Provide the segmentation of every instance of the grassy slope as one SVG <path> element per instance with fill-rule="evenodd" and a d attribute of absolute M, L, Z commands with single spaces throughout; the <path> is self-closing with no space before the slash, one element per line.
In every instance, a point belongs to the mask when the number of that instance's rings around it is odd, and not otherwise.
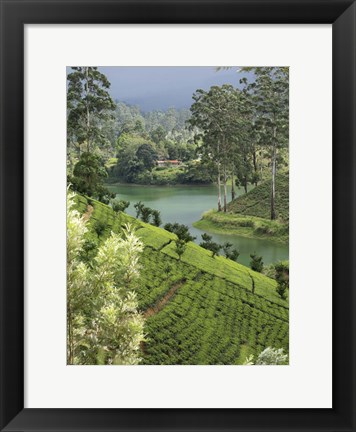
<path fill-rule="evenodd" d="M 228 213 L 219 212 L 212 210 L 204 213 L 201 220 L 194 223 L 194 227 L 204 230 L 217 233 L 234 234 L 249 237 L 274 240 L 278 242 L 287 243 L 289 238 L 289 230 L 288 226 L 289 214 L 289 184 L 288 173 L 279 173 L 276 179 L 276 209 L 278 220 L 270 221 L 270 181 L 265 181 L 244 195 L 240 196 L 228 204 Z"/>
<path fill-rule="evenodd" d="M 288 225 L 279 222 L 252 216 L 248 216 L 230 213 L 217 212 L 216 210 L 211 210 L 203 214 L 202 219 L 194 223 L 193 226 L 197 228 L 208 232 L 243 236 L 246 237 L 272 240 L 281 243 L 288 243 L 289 234 L 288 229 Z"/>
<path fill-rule="evenodd" d="M 242 215 L 256 216 L 257 217 L 268 219 L 270 218 L 270 207 L 271 185 L 270 179 L 262 183 L 244 195 L 240 196 L 230 203 L 228 205 L 228 211 Z M 276 212 L 278 218 L 287 221 L 289 218 L 289 173 L 279 173 L 276 177 Z"/>
<path fill-rule="evenodd" d="M 95 208 L 88 223 L 94 226 L 99 221 L 105 224 L 105 228 L 100 237 L 100 242 L 112 232 L 120 232 L 125 223 L 130 222 L 136 226 L 138 235 L 143 240 L 145 247 L 141 260 L 142 267 L 140 284 L 137 289 L 139 306 L 142 311 L 159 303 L 168 291 L 178 283 L 180 287 L 174 295 L 157 314 L 148 318 L 146 322 L 147 339 L 143 349 L 143 364 L 241 364 L 248 354 L 257 354 L 267 346 L 282 347 L 288 351 L 288 303 L 280 299 L 276 293 L 274 281 L 239 264 L 222 257 L 211 258 L 211 253 L 190 242 L 180 262 L 174 250 L 174 235 L 164 230 L 139 221 L 123 213 L 115 214 L 110 207 L 93 200 L 91 205 Z M 87 198 L 78 196 L 78 209 L 84 213 L 87 208 Z M 255 295 L 251 291 L 251 275 L 254 279 L 256 287 Z"/>

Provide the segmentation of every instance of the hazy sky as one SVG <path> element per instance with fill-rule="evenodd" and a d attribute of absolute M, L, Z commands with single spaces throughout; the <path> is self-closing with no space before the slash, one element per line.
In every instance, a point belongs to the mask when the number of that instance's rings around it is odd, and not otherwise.
<path fill-rule="evenodd" d="M 189 108 L 192 103 L 192 94 L 199 88 L 207 90 L 213 85 L 231 84 L 237 87 L 239 86 L 239 80 L 242 75 L 237 72 L 238 67 L 233 67 L 227 70 L 216 71 L 216 67 L 99 67 L 99 70 L 106 75 L 111 83 L 110 92 L 113 98 L 134 105 L 139 105 L 142 111 L 161 110 L 165 110 L 170 107 L 181 108 Z"/>

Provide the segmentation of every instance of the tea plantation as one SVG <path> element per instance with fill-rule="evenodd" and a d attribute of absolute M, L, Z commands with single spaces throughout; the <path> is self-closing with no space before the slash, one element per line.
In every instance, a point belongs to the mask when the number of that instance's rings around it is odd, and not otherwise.
<path fill-rule="evenodd" d="M 194 223 L 193 226 L 199 229 L 209 232 L 236 235 L 254 238 L 273 240 L 281 243 L 288 244 L 289 238 L 289 176 L 288 172 L 282 172 L 276 175 L 276 220 L 270 220 L 271 182 L 266 180 L 245 194 L 240 196 L 232 201 L 228 204 L 226 213 L 213 210 L 207 211 L 202 215 L 202 219 Z"/>
<path fill-rule="evenodd" d="M 142 346 L 142 364 L 179 364 L 183 365 L 224 364 L 242 364 L 249 354 L 258 355 L 265 347 L 283 348 L 288 353 L 289 339 L 289 315 L 288 302 L 280 299 L 275 290 L 276 283 L 271 279 L 246 267 L 220 256 L 213 258 L 210 252 L 190 242 L 180 260 L 175 251 L 175 235 L 164 230 L 144 223 L 123 213 L 115 213 L 111 208 L 97 201 L 78 196 L 77 205 L 79 212 L 88 214 L 88 223 L 93 228 L 88 236 L 88 243 L 93 247 L 109 235 L 111 231 L 120 232 L 124 224 L 128 222 L 134 225 L 145 246 L 141 259 L 141 277 L 137 292 L 140 309 L 146 318 L 145 329 L 146 339 Z M 252 279 L 256 287 L 252 293 Z"/>
<path fill-rule="evenodd" d="M 263 182 L 244 195 L 240 196 L 228 204 L 228 211 L 242 215 L 257 216 L 257 217 L 269 219 L 270 215 L 271 180 Z M 276 208 L 277 218 L 288 221 L 289 217 L 289 172 L 280 173 L 276 174 Z"/>

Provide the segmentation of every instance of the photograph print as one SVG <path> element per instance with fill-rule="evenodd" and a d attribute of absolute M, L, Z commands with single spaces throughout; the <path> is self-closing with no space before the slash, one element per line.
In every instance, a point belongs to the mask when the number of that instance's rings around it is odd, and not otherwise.
<path fill-rule="evenodd" d="M 289 365 L 289 68 L 285 66 L 124 67 L 67 66 L 67 365 Z"/>

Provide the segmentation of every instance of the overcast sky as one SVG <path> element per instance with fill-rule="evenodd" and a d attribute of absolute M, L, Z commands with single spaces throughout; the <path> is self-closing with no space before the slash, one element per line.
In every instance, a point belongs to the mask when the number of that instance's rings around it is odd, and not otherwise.
<path fill-rule="evenodd" d="M 192 94 L 199 88 L 207 90 L 213 85 L 231 84 L 239 88 L 239 80 L 242 75 L 237 72 L 238 67 L 235 66 L 228 70 L 216 71 L 216 67 L 99 67 L 99 70 L 106 75 L 111 83 L 110 93 L 114 99 L 134 105 L 139 105 L 142 111 L 161 110 L 165 110 L 170 107 L 181 108 L 190 108 L 192 101 Z"/>

